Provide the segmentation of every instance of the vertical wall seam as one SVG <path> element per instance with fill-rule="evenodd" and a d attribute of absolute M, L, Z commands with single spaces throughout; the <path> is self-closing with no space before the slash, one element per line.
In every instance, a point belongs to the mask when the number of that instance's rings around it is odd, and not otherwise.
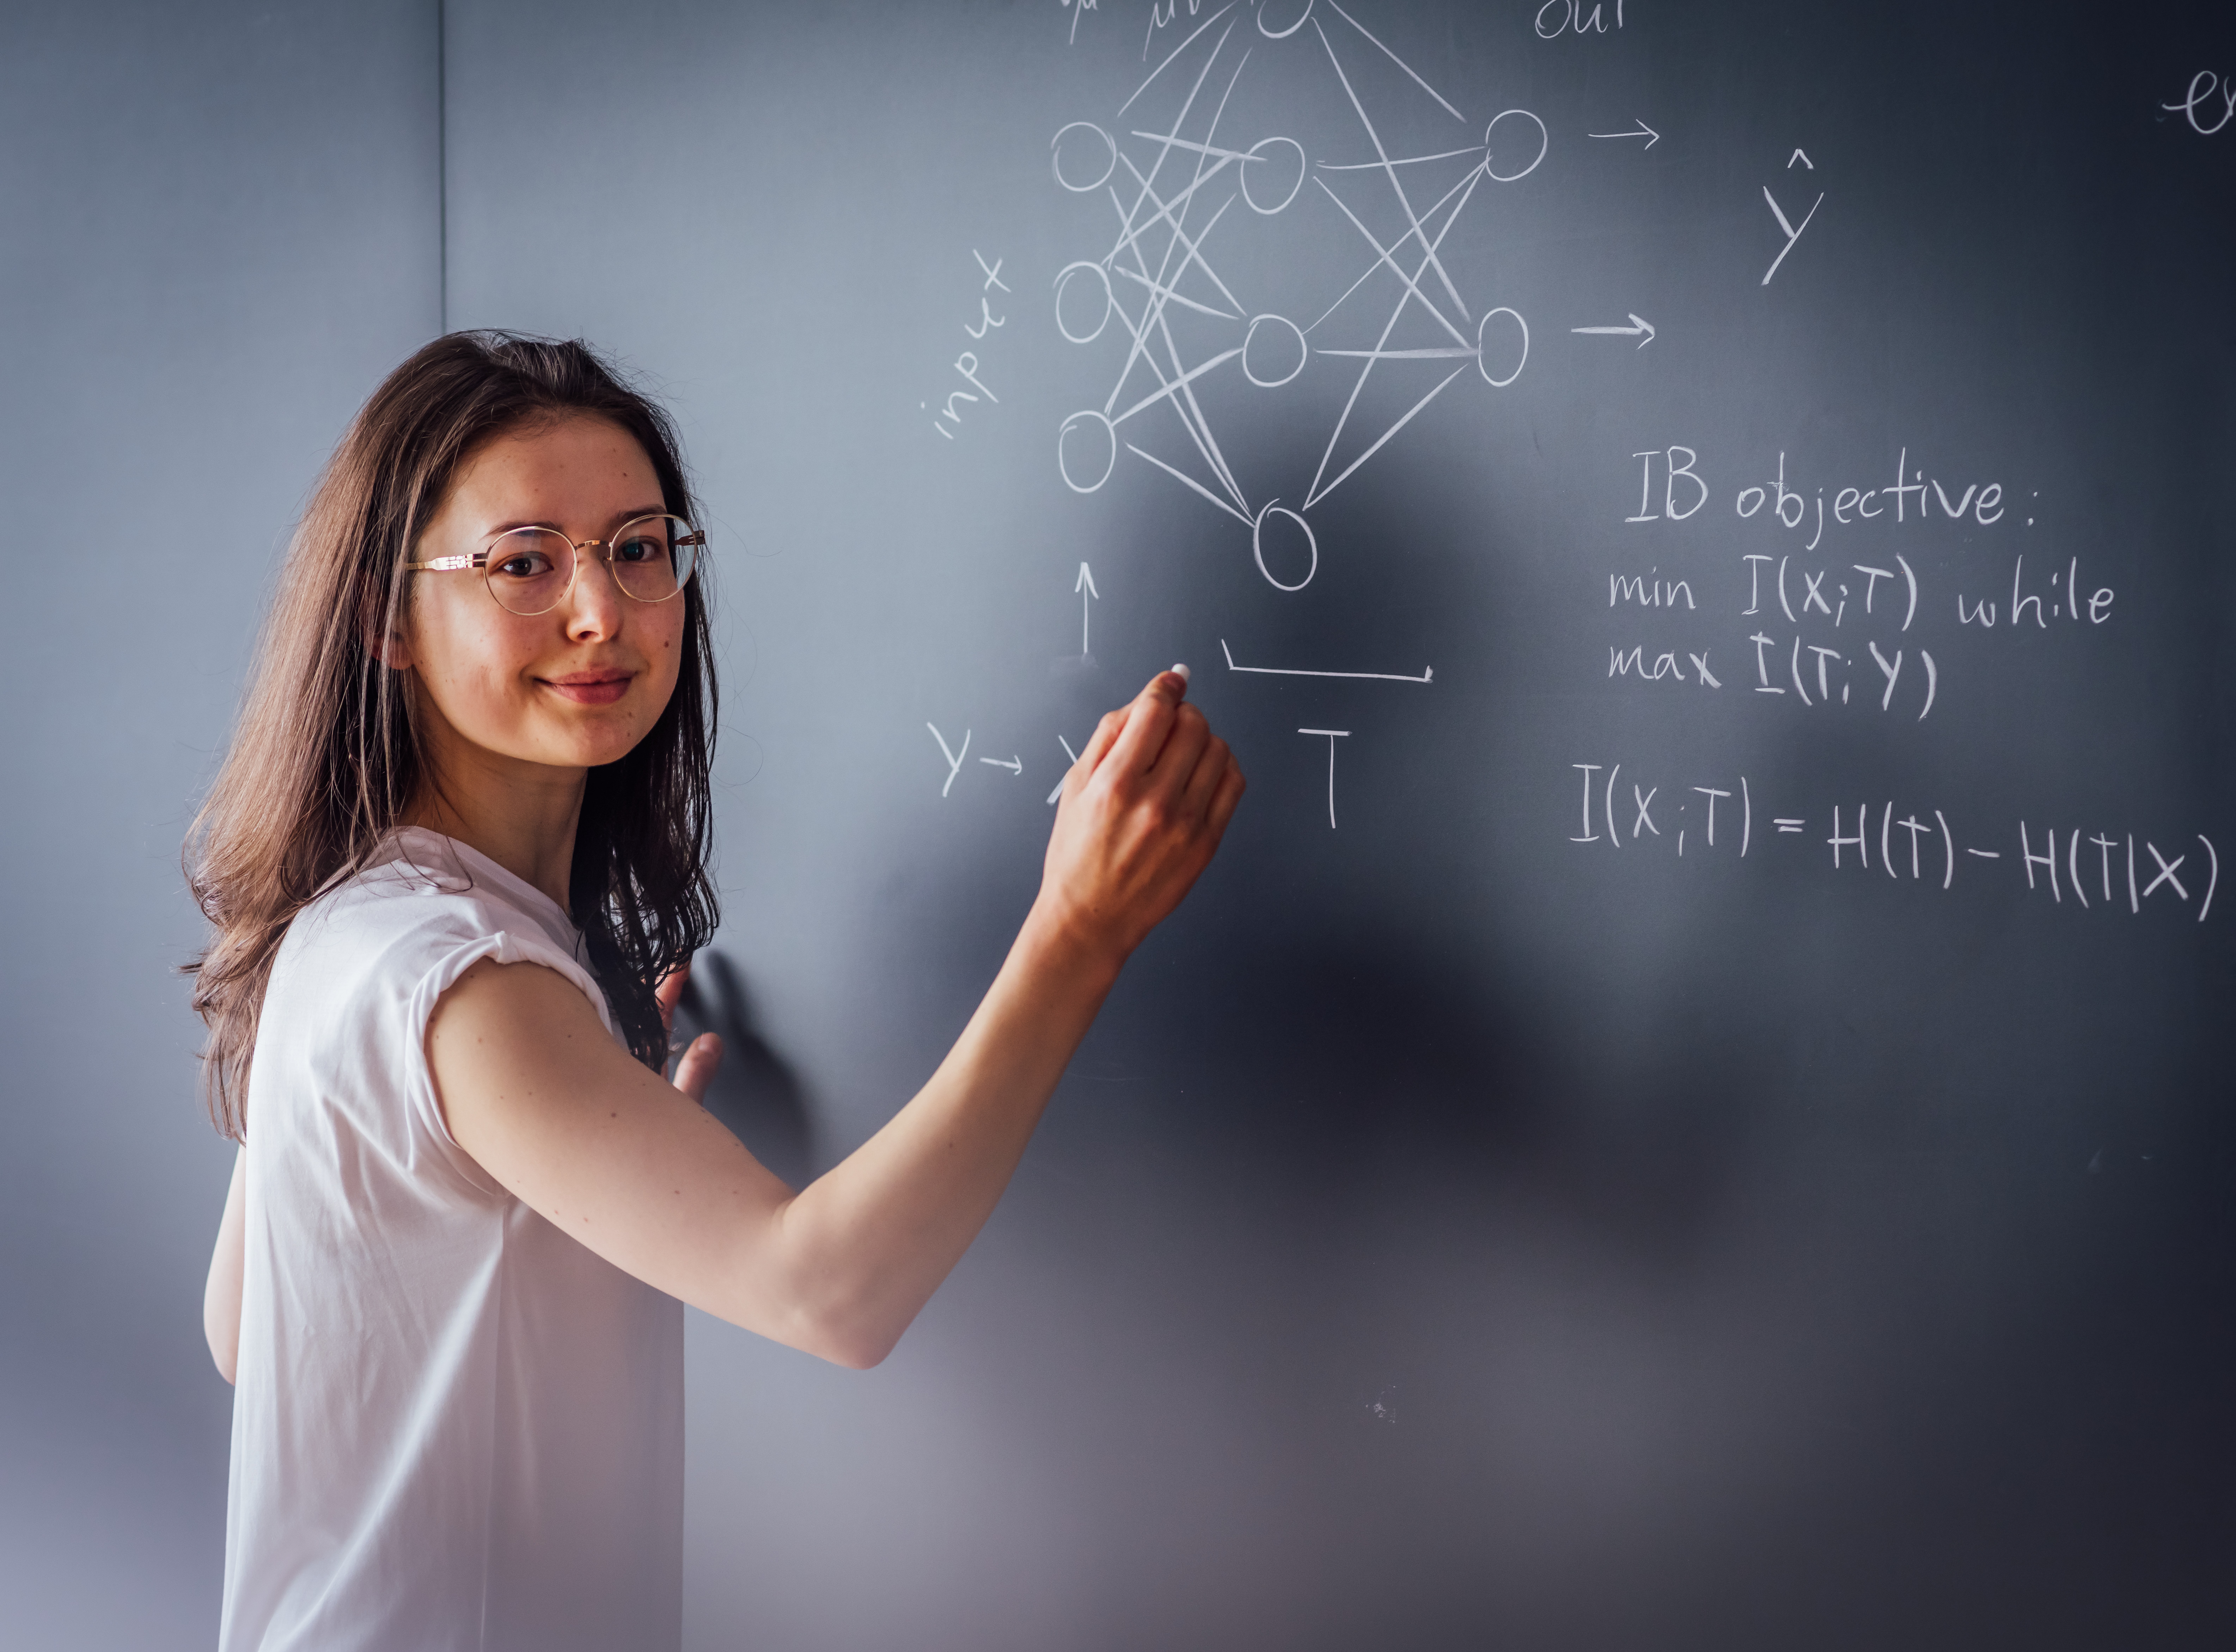
<path fill-rule="evenodd" d="M 448 298 L 448 261 L 447 47 L 447 0 L 436 0 L 437 122 L 438 297 L 438 331 L 445 334 L 450 331 Z"/>

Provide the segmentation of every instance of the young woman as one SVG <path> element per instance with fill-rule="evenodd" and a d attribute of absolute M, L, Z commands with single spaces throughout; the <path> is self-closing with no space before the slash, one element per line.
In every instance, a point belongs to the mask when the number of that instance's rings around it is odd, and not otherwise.
<path fill-rule="evenodd" d="M 720 1050 L 702 1036 L 668 1070 L 668 1017 L 690 955 L 714 931 L 707 787 L 714 703 L 702 536 L 668 422 L 581 345 L 465 333 L 437 340 L 397 370 L 359 412 L 321 483 L 289 553 L 238 733 L 189 848 L 192 884 L 217 931 L 197 975 L 214 1115 L 240 1151 L 209 1275 L 205 1322 L 218 1367 L 237 1384 L 221 1639 L 224 1649 L 637 1649 L 680 1642 L 683 1303 L 845 1366 L 879 1362 L 976 1236 L 1008 1181 L 1053 1088 L 1127 957 L 1203 871 L 1243 791 L 1241 774 L 1169 672 L 1102 721 L 1064 784 L 1036 903 L 980 1007 L 925 1087 L 857 1153 L 800 1191 L 782 1184 L 699 1105 Z"/>

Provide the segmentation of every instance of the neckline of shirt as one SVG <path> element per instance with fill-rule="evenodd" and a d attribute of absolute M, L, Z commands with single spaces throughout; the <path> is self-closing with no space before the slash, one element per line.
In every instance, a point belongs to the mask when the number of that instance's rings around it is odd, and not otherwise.
<path fill-rule="evenodd" d="M 547 894 L 470 845 L 423 826 L 397 827 L 387 838 L 377 865 L 391 865 L 401 859 L 450 857 L 472 884 L 493 885 L 497 893 L 552 931 L 554 936 L 573 942 L 580 932 L 569 915 Z"/>

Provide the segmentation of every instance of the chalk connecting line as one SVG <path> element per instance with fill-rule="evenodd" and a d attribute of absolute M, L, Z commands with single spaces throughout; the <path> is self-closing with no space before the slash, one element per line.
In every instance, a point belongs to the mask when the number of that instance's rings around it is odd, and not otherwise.
<path fill-rule="evenodd" d="M 1398 681 L 1426 684 L 1432 680 L 1432 669 L 1425 668 L 1421 674 L 1414 675 L 1354 671 L 1314 670 L 1239 665 L 1235 662 L 1227 642 L 1222 638 L 1221 648 L 1229 671 L 1265 675 Z"/>
<path fill-rule="evenodd" d="M 1115 238 L 1098 257 L 1069 263 L 1054 280 L 1058 327 L 1072 343 L 1091 344 L 1115 322 L 1128 345 L 1116 377 L 1102 405 L 1073 413 L 1059 428 L 1057 463 L 1067 486 L 1090 494 L 1108 482 L 1122 447 L 1249 529 L 1259 570 L 1279 589 L 1300 589 L 1318 570 L 1318 543 L 1305 517 L 1474 365 L 1493 387 L 1513 385 L 1528 360 L 1529 325 L 1509 306 L 1471 312 L 1444 258 L 1443 247 L 1483 181 L 1512 182 L 1536 168 L 1548 147 L 1545 124 L 1529 110 L 1505 109 L 1490 122 L 1480 143 L 1393 157 L 1352 79 L 1359 51 L 1379 52 L 1450 119 L 1467 124 L 1460 110 L 1334 0 L 1277 29 L 1231 2 L 1207 16 L 1139 84 L 1117 111 L 1121 120 L 1154 85 L 1184 93 L 1169 126 L 1069 123 L 1055 135 L 1050 159 L 1056 182 L 1073 193 L 1106 194 L 1116 220 Z M 1357 376 L 1299 502 L 1292 508 L 1246 489 L 1201 404 L 1199 385 L 1232 366 L 1253 385 L 1272 390 L 1296 379 L 1313 354 L 1358 363 Z M 1256 216 L 1279 215 L 1305 194 L 1307 177 L 1373 254 L 1362 273 L 1309 325 L 1251 308 L 1213 261 L 1213 234 Z M 1221 137 L 1221 122 L 1253 49 L 1291 39 L 1318 43 L 1374 158 L 1312 163 L 1295 139 L 1273 135 L 1246 145 Z M 1398 417 L 1338 463 L 1370 380 L 1383 364 L 1455 364 Z M 1377 277 L 1387 273 L 1398 290 L 1370 347 L 1315 344 L 1311 338 Z M 1386 241 L 1362 217 L 1367 205 L 1338 190 L 1352 173 L 1376 174 L 1376 196 L 1396 232 Z M 1190 357 L 1174 332 L 1175 314 L 1227 324 L 1225 346 Z M 1406 182 L 1405 170 L 1451 161 L 1471 162 L 1458 179 L 1423 207 L 1428 191 Z M 1391 342 L 1409 317 L 1430 324 L 1445 342 L 1400 348 Z M 1152 451 L 1151 418 L 1176 422 L 1186 445 L 1179 453 Z M 1267 562 L 1266 526 L 1273 517 L 1286 523 L 1280 571 Z M 1297 672 L 1280 675 L 1379 676 L 1390 674 Z"/>

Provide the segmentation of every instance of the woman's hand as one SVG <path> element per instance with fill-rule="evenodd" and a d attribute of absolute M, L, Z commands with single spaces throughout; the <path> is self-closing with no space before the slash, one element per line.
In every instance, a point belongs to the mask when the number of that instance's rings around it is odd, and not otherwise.
<path fill-rule="evenodd" d="M 1175 671 L 1154 677 L 1130 706 L 1106 714 L 1066 780 L 1046 856 L 1039 905 L 1060 931 L 1121 963 L 1178 903 L 1209 863 L 1246 784 L 1227 744 L 1212 734 L 1201 712 L 1185 701 L 1187 681 Z"/>
<path fill-rule="evenodd" d="M 703 1106 L 705 1095 L 719 1066 L 724 1049 L 720 1037 L 711 1032 L 700 1035 L 682 1052 L 676 1061 L 671 1083 L 694 1102 Z M 662 978 L 654 992 L 664 1029 L 673 1037 L 674 1011 L 688 981 L 691 964 L 687 961 Z"/>

